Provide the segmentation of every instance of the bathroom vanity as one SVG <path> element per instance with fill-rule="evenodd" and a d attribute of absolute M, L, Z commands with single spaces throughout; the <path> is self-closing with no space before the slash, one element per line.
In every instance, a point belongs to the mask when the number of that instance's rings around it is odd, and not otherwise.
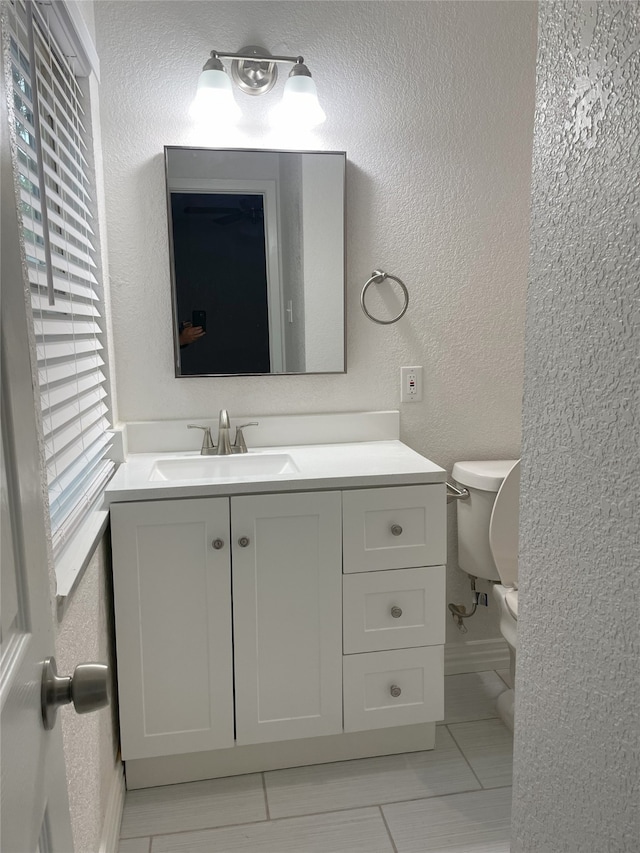
<path fill-rule="evenodd" d="M 197 451 L 132 453 L 109 486 L 112 538 L 121 744 L 130 788 L 433 747 L 436 720 L 443 718 L 443 657 L 445 604 L 446 518 L 445 471 L 395 439 L 259 447 L 240 457 L 200 456 Z"/>

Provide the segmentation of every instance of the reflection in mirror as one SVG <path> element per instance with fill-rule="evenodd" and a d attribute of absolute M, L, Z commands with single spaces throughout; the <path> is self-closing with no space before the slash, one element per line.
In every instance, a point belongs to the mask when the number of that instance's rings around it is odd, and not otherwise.
<path fill-rule="evenodd" d="M 176 376 L 330 373 L 345 372 L 344 275 L 344 152 L 259 151 L 165 147 L 173 303 Z"/>

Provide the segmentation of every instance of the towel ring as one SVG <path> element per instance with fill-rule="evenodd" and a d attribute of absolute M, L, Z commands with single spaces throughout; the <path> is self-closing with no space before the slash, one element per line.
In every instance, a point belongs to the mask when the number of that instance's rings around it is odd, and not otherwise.
<path fill-rule="evenodd" d="M 366 283 L 363 288 L 360 301 L 362 310 L 367 317 L 375 323 L 384 325 L 393 324 L 403 317 L 407 310 L 409 302 L 409 294 L 405 285 L 401 279 L 395 276 L 380 270 L 374 270 L 371 277 Z M 397 283 L 401 288 L 404 294 L 404 305 L 400 312 L 394 318 L 387 320 L 382 320 L 372 316 L 366 307 L 365 302 L 365 295 L 367 290 L 372 283 L 380 283 L 386 279 L 391 279 Z"/>

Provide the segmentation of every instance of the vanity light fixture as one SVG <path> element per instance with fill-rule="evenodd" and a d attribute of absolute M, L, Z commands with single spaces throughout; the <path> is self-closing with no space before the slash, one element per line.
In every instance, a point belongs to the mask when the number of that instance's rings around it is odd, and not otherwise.
<path fill-rule="evenodd" d="M 191 118 L 200 119 L 216 118 L 222 121 L 234 121 L 240 117 L 241 112 L 233 96 L 231 82 L 222 64 L 213 51 L 211 56 L 204 66 L 199 78 L 195 97 L 190 108 Z"/>
<path fill-rule="evenodd" d="M 277 81 L 277 63 L 289 63 L 293 66 L 286 81 L 282 100 L 274 110 L 272 116 L 274 123 L 307 128 L 315 126 L 325 120 L 326 116 L 318 101 L 316 86 L 302 56 L 273 56 L 263 48 L 256 46 L 246 46 L 238 53 L 212 51 L 199 78 L 197 92 L 190 111 L 191 117 L 213 121 L 236 120 L 241 113 L 233 96 L 231 80 L 247 95 L 260 95 L 269 92 Z M 231 59 L 231 78 L 226 71 L 220 59 Z"/>

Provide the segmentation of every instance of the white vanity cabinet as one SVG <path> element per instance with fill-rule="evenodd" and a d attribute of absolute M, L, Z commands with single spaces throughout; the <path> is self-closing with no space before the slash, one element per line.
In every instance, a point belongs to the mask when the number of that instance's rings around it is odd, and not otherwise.
<path fill-rule="evenodd" d="M 112 506 L 114 585 L 122 755 L 125 760 L 211 750 L 246 744 L 339 733 L 342 729 L 341 556 L 341 493 L 327 492 L 121 503 Z"/>
<path fill-rule="evenodd" d="M 435 721 L 443 717 L 443 660 L 445 617 L 446 508 L 445 485 L 443 481 L 420 484 L 245 494 L 132 501 L 111 504 L 116 635 L 122 755 L 126 762 L 128 787 L 140 787 L 434 747 Z"/>

